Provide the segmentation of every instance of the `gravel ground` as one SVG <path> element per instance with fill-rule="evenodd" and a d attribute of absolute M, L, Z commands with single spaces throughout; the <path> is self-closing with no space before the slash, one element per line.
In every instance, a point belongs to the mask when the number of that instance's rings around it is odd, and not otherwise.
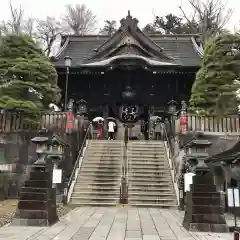
<path fill-rule="evenodd" d="M 14 216 L 16 210 L 17 202 L 19 201 L 15 200 L 6 200 L 4 201 L 0 201 L 0 227 L 7 224 L 11 222 L 11 220 Z M 73 207 L 64 205 L 60 205 L 57 207 L 57 211 L 59 218 L 63 216 L 73 209 Z"/>

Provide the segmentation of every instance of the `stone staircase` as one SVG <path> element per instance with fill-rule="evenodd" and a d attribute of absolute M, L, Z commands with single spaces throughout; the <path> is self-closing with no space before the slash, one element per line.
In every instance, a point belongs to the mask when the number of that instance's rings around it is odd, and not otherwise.
<path fill-rule="evenodd" d="M 128 201 L 129 205 L 137 206 L 166 207 L 176 207 L 177 205 L 176 196 L 172 180 L 169 164 L 165 154 L 164 142 L 158 141 L 129 141 L 128 146 L 128 187 L 129 185 L 128 194 Z"/>
<path fill-rule="evenodd" d="M 123 142 L 116 140 L 112 141 L 104 140 L 91 140 L 88 144 L 83 160 L 71 198 L 71 204 L 76 205 L 115 205 L 119 203 L 120 184 L 121 178 L 121 170 L 122 150 Z"/>

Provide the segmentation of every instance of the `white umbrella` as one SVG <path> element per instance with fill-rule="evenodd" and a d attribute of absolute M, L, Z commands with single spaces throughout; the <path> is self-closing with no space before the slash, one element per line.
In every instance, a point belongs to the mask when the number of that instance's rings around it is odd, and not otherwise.
<path fill-rule="evenodd" d="M 161 117 L 157 116 L 151 116 L 150 119 L 151 121 L 155 121 L 159 119 L 160 121 L 161 119 Z"/>
<path fill-rule="evenodd" d="M 95 122 L 104 121 L 104 118 L 103 118 L 99 116 L 100 117 L 96 117 L 91 121 Z"/>

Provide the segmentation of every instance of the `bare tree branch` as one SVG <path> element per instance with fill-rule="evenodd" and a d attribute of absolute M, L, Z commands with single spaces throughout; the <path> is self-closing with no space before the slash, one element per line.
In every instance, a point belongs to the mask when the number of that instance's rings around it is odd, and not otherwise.
<path fill-rule="evenodd" d="M 67 25 L 66 28 L 66 32 L 70 32 L 77 35 L 82 35 L 87 34 L 95 30 L 96 21 L 96 17 L 92 12 L 90 9 L 88 9 L 86 5 L 82 4 L 83 5 L 77 4 L 74 6 L 70 4 L 66 5 L 66 12 L 63 17 L 63 22 Z"/>
<path fill-rule="evenodd" d="M 192 20 L 188 17 L 185 10 L 180 5 L 179 7 L 185 19 L 193 30 L 193 33 L 200 33 L 202 36 L 202 40 L 204 44 L 208 39 L 210 37 L 217 34 L 222 31 L 231 17 L 232 15 L 232 9 L 227 9 L 227 2 L 223 3 L 222 4 L 222 0 L 208 0 L 205 2 L 202 0 L 188 0 L 188 1 L 192 8 L 195 13 L 193 16 Z"/>
<path fill-rule="evenodd" d="M 24 11 L 21 7 L 21 6 L 18 8 L 14 8 L 11 2 L 10 3 L 11 18 L 12 19 L 8 21 L 8 24 L 11 29 L 11 32 L 17 35 L 21 34 L 23 25 L 23 21 Z"/>
<path fill-rule="evenodd" d="M 45 19 L 47 20 L 37 20 L 37 29 L 36 38 L 42 42 L 44 46 L 44 51 L 47 56 L 49 56 L 52 50 L 52 48 L 59 35 L 62 33 L 62 28 L 60 22 L 55 19 L 54 17 L 49 17 L 49 16 Z"/>
<path fill-rule="evenodd" d="M 18 35 L 22 33 L 24 21 L 23 17 L 24 15 L 24 11 L 21 7 L 21 6 L 18 8 L 14 8 L 10 0 L 9 6 L 11 15 L 11 19 L 6 22 L 7 21 L 2 21 L 1 28 L 1 32 L 4 34 L 10 33 Z"/>
<path fill-rule="evenodd" d="M 32 18 L 28 18 L 28 19 L 24 21 L 24 25 L 23 27 L 24 33 L 25 33 L 30 36 L 33 37 L 34 37 L 35 33 L 35 27 L 36 19 Z"/>

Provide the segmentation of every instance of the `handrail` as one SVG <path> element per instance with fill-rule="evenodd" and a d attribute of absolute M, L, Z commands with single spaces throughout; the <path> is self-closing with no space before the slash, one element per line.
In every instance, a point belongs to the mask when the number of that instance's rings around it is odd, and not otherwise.
<path fill-rule="evenodd" d="M 171 168 L 174 172 L 174 180 L 175 182 L 176 173 L 177 169 L 176 171 L 176 162 L 174 160 L 175 158 L 171 143 L 169 137 L 167 133 L 166 128 L 164 123 L 161 123 L 164 135 L 163 133 L 164 137 L 165 135 L 166 140 L 169 150 L 169 156 L 171 160 Z"/>
<path fill-rule="evenodd" d="M 166 138 L 167 144 L 169 147 L 169 154 L 171 161 L 171 165 L 175 168 L 171 169 L 174 171 L 174 181 L 176 182 L 177 172 L 176 162 L 175 160 L 177 156 L 179 156 L 181 150 L 183 149 L 194 140 L 196 139 L 196 138 L 195 134 L 191 140 L 189 140 L 175 155 L 169 138 L 169 137 L 166 130 L 165 124 L 162 123 L 162 126 L 165 138 Z"/>
<path fill-rule="evenodd" d="M 67 199 L 69 192 L 70 189 L 73 181 L 75 180 L 75 175 L 76 171 L 79 166 L 79 164 L 84 148 L 86 145 L 86 141 L 90 131 L 91 127 L 90 125 L 89 125 L 84 136 L 82 144 L 80 150 L 79 150 L 77 158 L 72 171 L 71 175 L 67 184 L 67 186 L 64 190 L 64 193 L 65 201 L 63 202 L 67 203 Z"/>

